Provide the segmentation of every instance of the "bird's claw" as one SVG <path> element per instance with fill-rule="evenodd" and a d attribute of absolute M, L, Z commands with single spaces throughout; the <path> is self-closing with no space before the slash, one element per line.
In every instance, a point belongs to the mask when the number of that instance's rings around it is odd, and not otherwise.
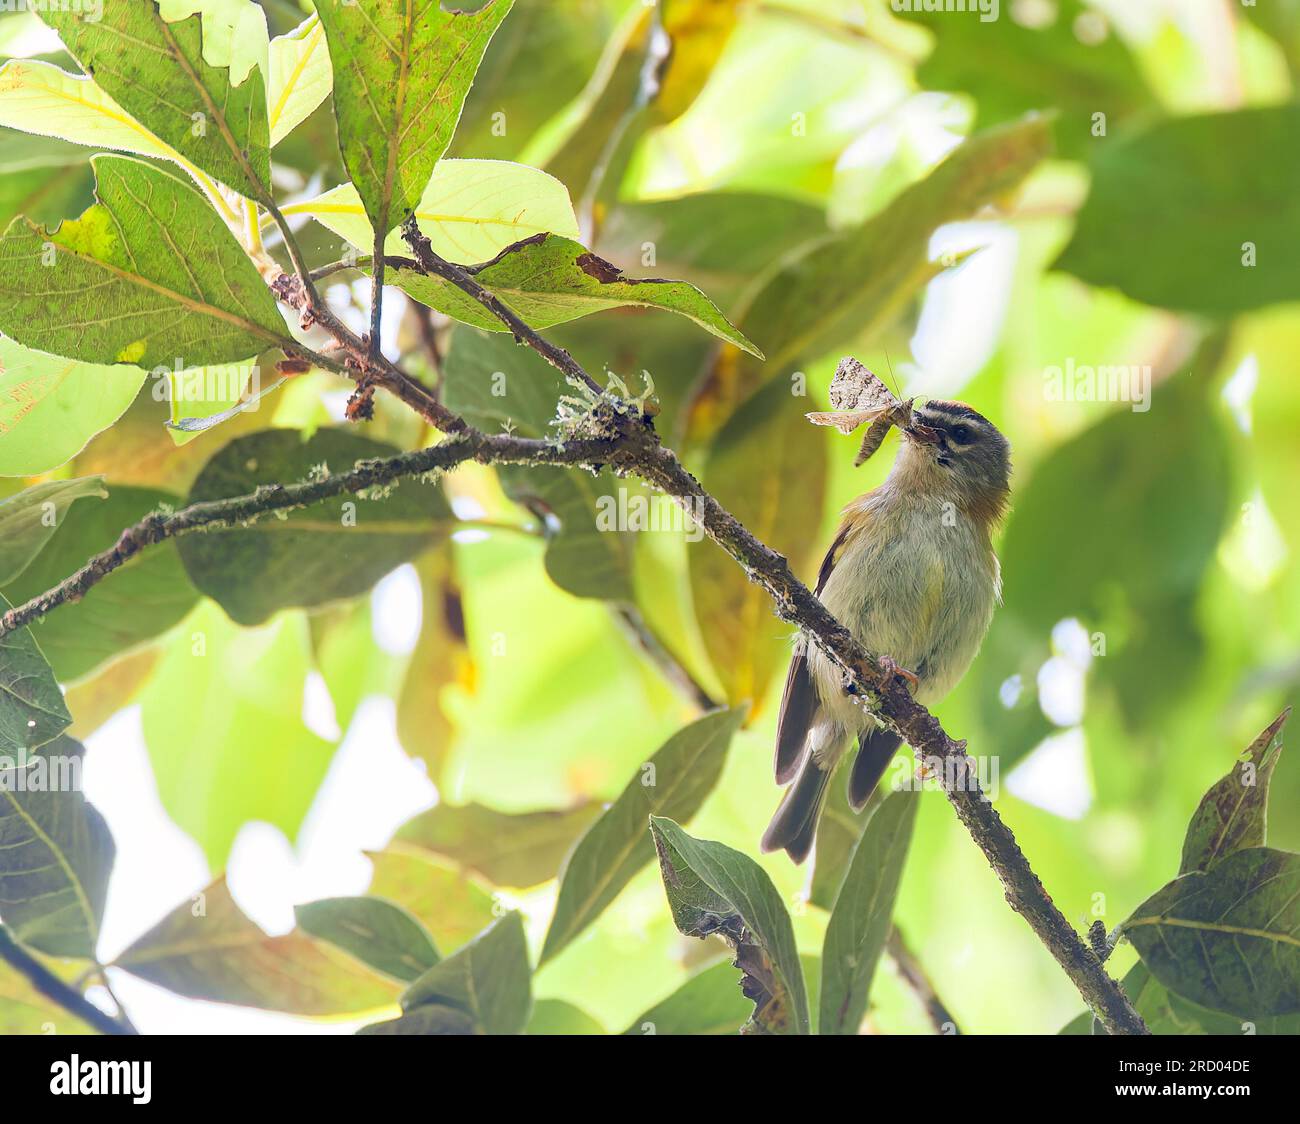
<path fill-rule="evenodd" d="M 916 674 L 900 666 L 895 660 L 888 656 L 881 656 L 878 660 L 879 665 L 887 677 L 900 677 L 905 680 L 914 688 L 919 685 L 919 679 Z"/>

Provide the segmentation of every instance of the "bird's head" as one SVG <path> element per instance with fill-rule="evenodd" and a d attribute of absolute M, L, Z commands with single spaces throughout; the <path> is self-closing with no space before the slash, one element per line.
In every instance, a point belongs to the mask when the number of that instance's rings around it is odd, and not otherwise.
<path fill-rule="evenodd" d="M 953 501 L 961 511 L 990 523 L 998 521 L 1006 508 L 1010 486 L 1010 444 L 995 425 L 968 405 L 954 401 L 930 400 L 914 408 L 911 424 L 902 429 L 904 440 L 895 468 L 900 485 Z"/>

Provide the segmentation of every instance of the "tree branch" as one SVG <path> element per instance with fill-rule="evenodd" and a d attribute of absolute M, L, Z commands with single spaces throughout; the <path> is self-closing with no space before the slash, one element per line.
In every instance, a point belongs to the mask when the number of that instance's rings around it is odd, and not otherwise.
<path fill-rule="evenodd" d="M 350 471 L 298 483 L 264 485 L 251 494 L 220 500 L 194 503 L 169 514 L 154 511 L 124 530 L 112 547 L 90 558 L 82 567 L 58 585 L 0 616 L 0 639 L 42 617 L 60 605 L 77 600 L 145 548 L 197 530 L 245 525 L 268 513 L 300 508 L 346 493 L 354 493 L 409 477 L 449 469 L 466 461 L 578 466 L 616 461 L 632 430 L 630 423 L 622 433 L 612 426 L 610 436 L 570 441 L 562 445 L 506 435 L 489 436 L 469 427 L 456 437 L 427 449 L 359 463 Z"/>
<path fill-rule="evenodd" d="M 4 925 L 0 923 L 0 957 L 30 982 L 38 992 L 101 1033 L 109 1035 L 128 1035 L 137 1032 L 114 1019 L 90 1002 L 78 991 L 54 974 L 21 946 Z"/>
<path fill-rule="evenodd" d="M 945 1035 L 959 1035 L 961 1031 L 955 1019 L 936 992 L 924 969 L 911 950 L 897 926 L 891 926 L 886 943 L 886 950 L 902 978 L 920 1001 L 937 1033 Z"/>

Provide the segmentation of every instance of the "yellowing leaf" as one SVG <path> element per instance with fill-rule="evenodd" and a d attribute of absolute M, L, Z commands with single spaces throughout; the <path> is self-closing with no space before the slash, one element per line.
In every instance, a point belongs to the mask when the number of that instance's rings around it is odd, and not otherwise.
<path fill-rule="evenodd" d="M 33 475 L 51 470 L 77 454 L 93 436 L 113 424 L 128 408 L 144 380 L 145 372 L 138 367 L 92 364 L 57 357 L 24 347 L 0 336 L 0 475 Z"/>
<path fill-rule="evenodd" d="M 292 31 L 270 41 L 267 97 L 271 145 L 276 144 L 314 111 L 329 94 L 332 88 L 333 76 L 323 30 L 318 18 L 313 15 Z"/>
<path fill-rule="evenodd" d="M 282 936 L 269 936 L 238 908 L 221 876 L 192 901 L 184 901 L 120 955 L 115 964 L 136 976 L 184 996 L 312 1016 L 324 1016 L 363 1012 L 383 1007 L 395 1000 L 398 986 L 332 945 L 297 929 Z"/>
<path fill-rule="evenodd" d="M 200 185 L 229 222 L 234 220 L 235 212 L 211 179 L 182 155 L 139 122 L 92 79 L 68 73 L 51 64 L 35 60 L 11 59 L 0 66 L 0 125 L 25 132 L 57 138 L 98 149 L 110 149 L 169 160 L 181 165 Z"/>
<path fill-rule="evenodd" d="M 437 253 L 456 262 L 471 264 L 487 261 L 512 244 L 539 233 L 551 233 L 578 239 L 578 224 L 567 189 L 559 180 L 537 169 L 507 161 L 468 159 L 440 161 L 433 173 L 416 208 L 417 222 Z M 310 200 L 284 207 L 285 214 L 309 214 L 348 242 L 370 253 L 374 238 L 360 198 L 353 184 L 344 184 Z M 386 239 L 385 250 L 399 256 L 411 252 L 399 232 L 393 231 Z"/>

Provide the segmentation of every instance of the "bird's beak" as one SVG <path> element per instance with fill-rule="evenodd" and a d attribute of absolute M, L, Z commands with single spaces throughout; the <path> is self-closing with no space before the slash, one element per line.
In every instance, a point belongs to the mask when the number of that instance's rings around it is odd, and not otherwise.
<path fill-rule="evenodd" d="M 918 422 L 904 428 L 903 432 L 911 442 L 923 445 L 939 445 L 941 438 L 941 434 L 937 429 L 927 426 Z"/>

